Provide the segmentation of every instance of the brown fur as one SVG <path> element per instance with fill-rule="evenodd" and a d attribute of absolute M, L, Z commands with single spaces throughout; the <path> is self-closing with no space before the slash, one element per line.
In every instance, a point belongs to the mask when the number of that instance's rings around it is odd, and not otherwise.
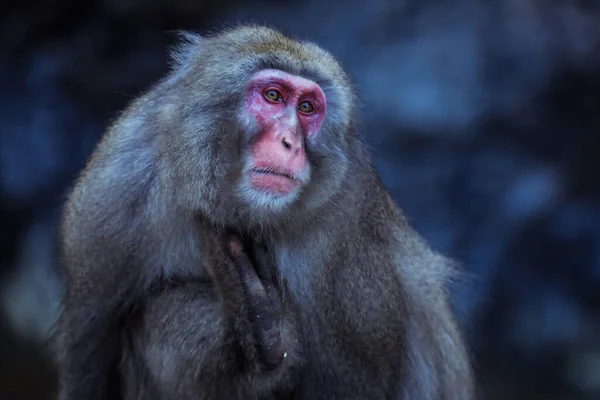
<path fill-rule="evenodd" d="M 446 259 L 432 251 L 412 229 L 383 186 L 354 124 L 356 98 L 346 74 L 332 56 L 312 43 L 296 41 L 265 27 L 243 26 L 202 38 L 190 34 L 174 57 L 173 72 L 130 106 L 104 136 L 70 195 L 64 214 L 62 236 L 68 291 L 59 328 L 61 400 L 122 398 L 129 399 L 383 399 L 471 399 L 473 383 L 468 357 L 448 303 L 445 285 L 452 272 Z M 310 185 L 289 205 L 260 202 L 236 190 L 236 182 L 243 173 L 243 160 L 256 136 L 255 127 L 241 119 L 245 87 L 254 72 L 271 67 L 318 82 L 327 97 L 327 115 L 317 139 L 305 145 L 312 172 Z M 260 341 L 251 332 L 255 324 L 249 317 L 248 287 L 237 272 L 240 264 L 226 255 L 222 239 L 226 229 L 267 246 L 275 274 L 272 281 L 261 276 L 262 288 L 277 288 L 270 301 L 281 301 L 279 329 L 286 357 L 271 369 L 260 362 Z"/>

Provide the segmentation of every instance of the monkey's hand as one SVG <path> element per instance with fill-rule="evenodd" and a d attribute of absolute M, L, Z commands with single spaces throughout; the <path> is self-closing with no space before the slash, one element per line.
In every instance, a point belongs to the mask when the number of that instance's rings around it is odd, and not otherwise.
<path fill-rule="evenodd" d="M 251 330 L 255 341 L 257 354 L 269 369 L 276 366 L 283 360 L 285 355 L 282 342 L 281 299 L 274 275 L 275 268 L 265 249 L 253 243 L 249 248 L 245 249 L 241 241 L 236 236 L 228 235 L 226 239 L 226 249 L 228 254 L 239 273 L 239 278 L 244 292 L 245 313 L 250 326 L 246 325 L 243 320 L 237 322 L 238 328 L 241 332 Z"/>

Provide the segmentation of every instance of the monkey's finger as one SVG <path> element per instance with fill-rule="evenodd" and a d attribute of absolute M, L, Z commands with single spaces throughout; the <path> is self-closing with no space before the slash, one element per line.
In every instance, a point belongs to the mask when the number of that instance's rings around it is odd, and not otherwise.
<path fill-rule="evenodd" d="M 270 306 L 269 298 L 268 297 L 263 284 L 256 272 L 250 260 L 247 255 L 243 250 L 243 246 L 239 240 L 235 239 L 229 239 L 227 247 L 229 255 L 238 270 L 239 275 L 242 284 L 245 289 L 248 301 L 253 308 L 258 310 L 266 308 Z"/>
<path fill-rule="evenodd" d="M 284 354 L 280 328 L 280 301 L 278 292 L 272 283 L 267 283 L 266 287 L 260 279 L 250 260 L 244 251 L 242 243 L 236 238 L 229 238 L 227 248 L 234 264 L 238 267 L 242 283 L 246 289 L 246 293 L 248 297 L 249 317 L 254 326 L 255 337 L 260 352 L 266 365 L 273 368 L 282 361 Z M 262 269 L 270 265 L 266 253 L 261 249 L 256 248 L 255 256 Z"/>
<path fill-rule="evenodd" d="M 256 338 L 259 345 L 259 350 L 263 357 L 264 362 L 270 367 L 273 367 L 279 364 L 283 359 L 284 352 L 283 348 L 283 344 L 281 336 L 280 321 L 278 315 L 271 325 L 271 329 L 262 329 L 262 325 L 260 322 L 256 331 Z M 261 319 L 268 318 L 265 314 L 261 314 Z"/>
<path fill-rule="evenodd" d="M 275 264 L 272 259 L 266 248 L 260 245 L 256 244 L 253 248 L 254 252 L 254 267 L 257 272 L 259 276 L 263 281 L 271 283 L 275 281 L 275 277 L 276 273 Z"/>
<path fill-rule="evenodd" d="M 257 309 L 251 309 L 250 312 L 254 312 L 256 316 L 255 325 L 255 336 L 259 346 L 259 350 L 263 357 L 264 362 L 270 367 L 274 367 L 282 361 L 284 352 L 281 334 L 281 312 L 279 295 L 275 287 L 271 284 L 266 284 L 265 289 L 269 297 L 270 303 L 268 307 Z"/>
<path fill-rule="evenodd" d="M 272 284 L 267 284 L 265 287 L 266 292 L 271 304 L 271 310 L 278 315 L 282 314 L 281 313 L 281 294 L 279 288 Z"/>

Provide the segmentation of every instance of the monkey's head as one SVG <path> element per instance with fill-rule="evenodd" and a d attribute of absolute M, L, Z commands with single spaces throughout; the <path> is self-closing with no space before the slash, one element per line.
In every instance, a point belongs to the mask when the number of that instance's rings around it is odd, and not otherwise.
<path fill-rule="evenodd" d="M 172 73 L 164 82 L 165 92 L 161 93 L 165 118 L 173 122 L 163 145 L 169 148 L 170 161 L 169 176 L 175 183 L 176 196 L 186 207 L 200 212 L 215 223 L 238 226 L 265 227 L 291 223 L 301 215 L 304 220 L 329 203 L 343 190 L 349 167 L 361 147 L 352 122 L 354 95 L 345 72 L 330 54 L 310 42 L 299 42 L 266 27 L 243 26 L 208 37 L 186 36 L 187 42 L 179 48 L 174 57 L 176 64 Z"/>

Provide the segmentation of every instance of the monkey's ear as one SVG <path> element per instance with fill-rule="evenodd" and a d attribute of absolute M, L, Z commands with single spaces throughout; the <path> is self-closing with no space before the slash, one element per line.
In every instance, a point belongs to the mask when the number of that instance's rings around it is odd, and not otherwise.
<path fill-rule="evenodd" d="M 205 39 L 198 34 L 187 31 L 174 31 L 173 33 L 176 37 L 178 42 L 171 48 L 170 57 L 171 60 L 170 65 L 173 70 L 184 68 L 193 64 L 193 59 L 201 53 L 205 46 Z"/>

